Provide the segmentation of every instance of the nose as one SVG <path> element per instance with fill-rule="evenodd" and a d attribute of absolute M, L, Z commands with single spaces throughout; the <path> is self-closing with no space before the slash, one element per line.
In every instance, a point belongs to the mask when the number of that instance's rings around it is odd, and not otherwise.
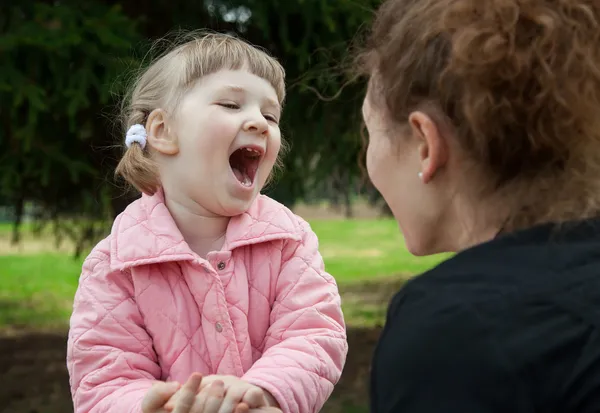
<path fill-rule="evenodd" d="M 257 114 L 253 114 L 250 118 L 246 120 L 243 127 L 244 131 L 256 133 L 262 135 L 267 133 L 268 129 L 268 123 L 261 112 Z"/>

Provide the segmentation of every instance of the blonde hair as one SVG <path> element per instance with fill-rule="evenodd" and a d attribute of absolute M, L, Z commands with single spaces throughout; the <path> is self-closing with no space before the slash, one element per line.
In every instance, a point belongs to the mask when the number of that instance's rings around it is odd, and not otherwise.
<path fill-rule="evenodd" d="M 244 68 L 251 73 L 268 81 L 274 88 L 281 105 L 285 98 L 285 71 L 279 62 L 264 51 L 234 36 L 218 33 L 203 33 L 193 32 L 179 38 L 179 44 L 169 50 L 152 63 L 140 74 L 123 103 L 122 112 L 123 134 L 134 124 L 145 124 L 148 116 L 154 109 L 165 108 L 174 111 L 185 92 L 200 78 L 220 70 L 236 70 Z M 149 151 L 135 142 L 124 153 L 116 169 L 115 174 L 122 177 L 139 191 L 151 195 L 157 191 L 160 185 L 157 166 Z M 279 158 L 276 167 L 282 167 Z M 283 151 L 287 147 L 282 145 Z"/>

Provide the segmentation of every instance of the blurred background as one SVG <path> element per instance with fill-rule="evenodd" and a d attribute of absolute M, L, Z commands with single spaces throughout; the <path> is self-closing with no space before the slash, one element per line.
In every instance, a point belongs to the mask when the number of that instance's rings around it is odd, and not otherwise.
<path fill-rule="evenodd" d="M 267 193 L 307 219 L 318 235 L 327 270 L 338 280 L 349 330 L 350 351 L 343 377 L 323 412 L 368 412 L 368 376 L 371 353 L 384 320 L 387 302 L 405 279 L 434 265 L 441 257 L 417 258 L 408 255 L 395 222 L 361 170 L 361 107 L 365 81 L 352 81 L 348 70 L 355 48 L 370 22 L 378 0 L 88 0 L 0 1 L 0 412 L 23 413 L 72 413 L 65 359 L 65 349 L 68 321 L 83 259 L 94 244 L 108 233 L 113 218 L 134 198 L 112 176 L 124 139 L 116 117 L 120 100 L 135 71 L 160 50 L 150 48 L 155 41 L 174 31 L 205 28 L 238 34 L 269 51 L 281 61 L 287 72 L 288 95 L 281 129 L 292 147 L 285 161 L 285 170 Z"/>

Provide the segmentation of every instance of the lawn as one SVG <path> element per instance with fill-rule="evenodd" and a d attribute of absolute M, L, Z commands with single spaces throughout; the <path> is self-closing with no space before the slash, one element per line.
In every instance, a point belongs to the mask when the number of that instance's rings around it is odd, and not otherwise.
<path fill-rule="evenodd" d="M 349 324 L 363 326 L 381 323 L 388 297 L 401 285 L 403 280 L 436 264 L 441 257 L 425 258 L 415 258 L 406 251 L 395 221 L 382 219 L 378 220 L 315 220 L 310 223 L 320 240 L 320 250 L 324 258 L 327 270 L 338 280 L 344 303 L 344 310 Z M 53 251 L 51 247 L 39 251 L 39 246 L 33 251 L 18 252 L 0 250 L 0 328 L 9 326 L 26 327 L 65 327 L 71 310 L 72 298 L 76 290 L 82 259 L 75 259 L 67 253 Z M 6 240 L 9 236 L 10 226 L 0 224 L 0 238 Z M 25 233 L 23 242 L 32 244 L 42 242 Z"/>
<path fill-rule="evenodd" d="M 81 267 L 81 260 L 75 260 L 67 254 L 51 253 L 42 253 L 33 255 L 10 255 L 0 256 L 0 328 L 10 325 L 18 327 L 43 327 L 50 328 L 63 326 L 68 319 L 71 309 L 72 298 L 75 292 Z"/>
<path fill-rule="evenodd" d="M 326 264 L 326 268 L 339 282 L 350 281 L 359 281 L 396 275 L 410 275 L 422 272 L 439 262 L 440 257 L 414 257 L 406 250 L 404 242 L 397 225 L 396 221 L 389 219 L 375 219 L 371 220 L 316 220 L 310 222 L 311 226 L 320 239 L 320 250 Z"/>

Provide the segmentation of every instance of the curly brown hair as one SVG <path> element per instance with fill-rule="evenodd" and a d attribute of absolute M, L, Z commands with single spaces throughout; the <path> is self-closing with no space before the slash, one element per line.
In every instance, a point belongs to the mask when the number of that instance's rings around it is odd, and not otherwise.
<path fill-rule="evenodd" d="M 485 190 L 505 193 L 512 213 L 505 229 L 517 229 L 543 222 L 561 222 L 598 215 L 600 208 L 600 0 L 387 0 L 378 10 L 366 47 L 359 60 L 361 72 L 371 77 L 373 102 L 386 109 L 392 123 L 405 124 L 410 111 L 433 106 L 451 121 L 460 145 L 481 169 L 488 182 Z"/>

